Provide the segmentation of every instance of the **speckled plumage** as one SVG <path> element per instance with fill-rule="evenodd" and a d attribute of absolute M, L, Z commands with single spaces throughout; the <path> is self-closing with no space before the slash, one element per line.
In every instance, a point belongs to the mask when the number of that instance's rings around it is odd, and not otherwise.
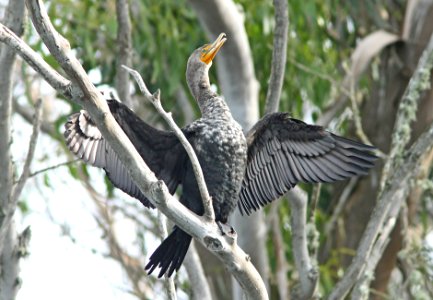
<path fill-rule="evenodd" d="M 237 203 L 240 188 L 245 172 L 247 153 L 247 144 L 241 126 L 232 118 L 231 114 L 223 100 L 215 94 L 212 98 L 212 104 L 208 108 L 209 116 L 201 118 L 187 126 L 184 131 L 192 134 L 187 134 L 194 137 L 189 139 L 199 159 L 205 178 L 209 193 L 213 200 L 213 204 L 217 221 L 226 223 L 229 215 L 234 209 Z M 203 213 L 201 200 L 197 201 L 194 199 L 194 203 L 189 203 L 189 206 L 200 205 L 200 213 Z M 187 202 L 189 189 L 184 189 L 183 194 Z M 195 194 L 193 199 L 200 196 Z"/>

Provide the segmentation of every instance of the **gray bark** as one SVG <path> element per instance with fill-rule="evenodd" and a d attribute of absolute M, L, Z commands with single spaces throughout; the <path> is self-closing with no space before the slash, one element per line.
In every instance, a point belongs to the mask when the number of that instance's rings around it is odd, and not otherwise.
<path fill-rule="evenodd" d="M 127 105 L 131 108 L 134 107 L 130 96 L 129 85 L 129 76 L 126 70 L 121 67 L 122 65 L 131 66 L 132 41 L 131 34 L 131 24 L 129 10 L 129 5 L 128 0 L 116 0 L 116 10 L 118 27 L 117 34 L 117 49 L 116 74 L 115 83 L 119 98 Z"/>
<path fill-rule="evenodd" d="M 19 257 L 17 253 L 17 245 L 18 235 L 13 224 L 13 217 L 16 207 L 16 203 L 12 203 L 12 193 L 13 175 L 12 162 L 10 150 L 11 138 L 12 85 L 13 81 L 13 73 L 15 62 L 15 53 L 5 45 L 0 48 L 0 64 L 1 68 L 0 77 L 0 163 L 0 236 L 0 299 L 15 299 L 19 286 Z M 5 18 L 3 21 L 10 29 L 18 35 L 23 34 L 24 1 L 20 0 L 11 0 L 6 8 Z"/>
<path fill-rule="evenodd" d="M 193 242 L 190 247 L 185 258 L 184 265 L 187 271 L 188 276 L 190 281 L 192 292 L 192 300 L 211 300 L 212 296 L 209 285 L 206 279 L 202 265 L 199 256 Z"/>
<path fill-rule="evenodd" d="M 289 22 L 288 17 L 288 4 L 287 0 L 274 0 L 275 22 L 275 26 L 273 46 L 272 63 L 271 72 L 267 94 L 265 108 L 265 114 L 278 111 L 285 72 L 287 53 L 288 27 Z"/>

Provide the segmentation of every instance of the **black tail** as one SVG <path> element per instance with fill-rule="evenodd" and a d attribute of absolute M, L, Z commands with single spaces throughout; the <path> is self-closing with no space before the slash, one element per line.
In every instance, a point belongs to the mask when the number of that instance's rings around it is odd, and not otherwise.
<path fill-rule="evenodd" d="M 190 245 L 192 237 L 182 230 L 176 226 L 175 226 L 173 231 L 161 244 L 154 252 L 151 256 L 148 263 L 145 268 L 150 275 L 157 267 L 161 268 L 160 272 L 158 276 L 160 279 L 166 272 L 169 278 L 175 270 L 178 271 L 184 259 Z"/>

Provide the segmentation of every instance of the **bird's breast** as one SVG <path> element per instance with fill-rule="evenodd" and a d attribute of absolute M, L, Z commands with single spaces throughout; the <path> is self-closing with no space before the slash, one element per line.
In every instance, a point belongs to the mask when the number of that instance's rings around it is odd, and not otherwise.
<path fill-rule="evenodd" d="M 200 162 L 209 191 L 214 203 L 214 208 L 217 216 L 225 220 L 234 208 L 236 204 L 239 192 L 245 171 L 247 156 L 247 147 L 246 140 L 241 127 L 238 123 L 234 121 L 228 122 L 224 120 L 220 121 L 213 121 L 208 120 L 198 123 L 196 128 L 195 137 L 192 143 Z"/>

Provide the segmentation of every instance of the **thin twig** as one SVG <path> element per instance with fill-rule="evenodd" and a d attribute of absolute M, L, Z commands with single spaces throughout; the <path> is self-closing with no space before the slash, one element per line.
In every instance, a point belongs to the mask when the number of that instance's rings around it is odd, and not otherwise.
<path fill-rule="evenodd" d="M 333 229 L 335 225 L 345 206 L 346 202 L 348 199 L 354 188 L 357 184 L 359 180 L 359 177 L 353 177 L 345 187 L 343 191 L 340 196 L 336 206 L 335 205 L 334 211 L 331 217 L 325 226 L 324 235 L 325 236 L 330 237 Z"/>
<path fill-rule="evenodd" d="M 11 200 L 12 198 L 12 203 L 16 203 L 24 187 L 25 183 L 29 177 L 30 173 L 30 166 L 33 160 L 34 155 L 39 134 L 40 130 L 42 113 L 42 100 L 38 99 L 35 104 L 35 112 L 33 126 L 33 130 L 32 134 L 30 138 L 29 146 L 26 158 L 21 175 L 16 185 L 13 190 Z"/>
<path fill-rule="evenodd" d="M 21 39 L 17 36 L 11 30 L 0 23 L 0 42 L 4 43 L 10 47 L 18 54 L 38 73 L 55 89 L 66 97 L 71 98 L 71 86 L 70 81 L 62 76 L 47 63 L 32 49 Z"/>
<path fill-rule="evenodd" d="M 33 177 L 40 174 L 51 170 L 56 169 L 60 167 L 68 165 L 73 164 L 76 162 L 81 161 L 81 159 L 77 159 L 79 158 L 72 160 L 64 162 L 54 165 L 38 170 L 29 174 L 29 177 Z"/>
<path fill-rule="evenodd" d="M 353 115 L 353 119 L 355 126 L 357 136 L 361 139 L 361 141 L 365 143 L 365 144 L 372 145 L 371 141 L 369 139 L 365 133 L 363 129 L 361 117 L 357 101 L 357 97 L 355 89 L 355 85 L 353 81 L 352 81 L 350 85 L 350 90 L 351 92 L 349 97 L 351 102 L 351 106 Z M 387 156 L 383 152 L 378 149 L 376 149 L 374 153 L 380 157 L 384 158 Z"/>
<path fill-rule="evenodd" d="M 167 113 L 163 108 L 161 104 L 160 98 L 160 94 L 159 89 L 156 93 L 152 94 L 150 92 L 147 88 L 141 76 L 137 71 L 130 68 L 126 66 L 121 66 L 124 68 L 133 76 L 139 86 L 140 89 L 146 98 L 154 105 L 157 110 L 169 125 L 176 135 L 182 144 L 186 151 L 192 163 L 193 168 L 196 179 L 198 184 L 204 207 L 204 214 L 207 220 L 211 222 L 215 220 L 215 214 L 212 206 L 212 202 L 208 192 L 203 173 L 199 162 L 194 150 L 184 135 L 181 130 L 176 124 L 172 118 L 171 113 Z"/>
<path fill-rule="evenodd" d="M 275 22 L 275 26 L 273 47 L 271 71 L 265 106 L 265 114 L 278 111 L 286 64 L 287 50 L 288 28 L 289 21 L 288 18 L 288 4 L 287 0 L 274 0 Z"/>

